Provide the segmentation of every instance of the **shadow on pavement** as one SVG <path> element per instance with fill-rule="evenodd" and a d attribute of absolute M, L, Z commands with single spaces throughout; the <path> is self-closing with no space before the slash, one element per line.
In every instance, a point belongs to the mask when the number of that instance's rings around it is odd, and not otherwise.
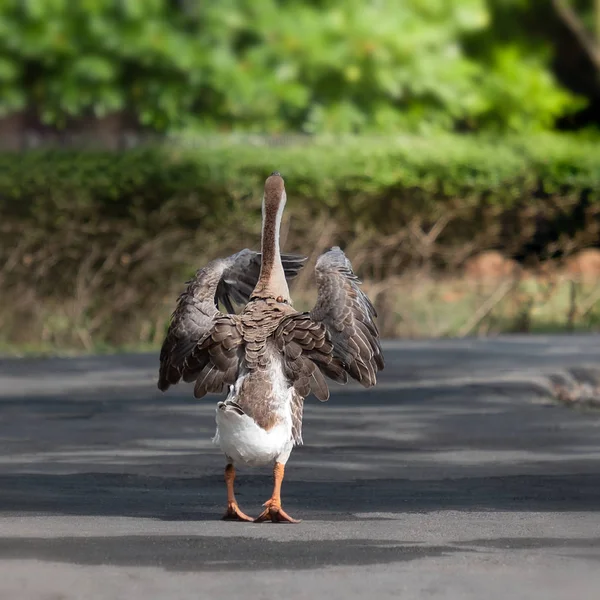
<path fill-rule="evenodd" d="M 331 566 L 380 564 L 416 560 L 465 550 L 446 546 L 420 546 L 414 543 L 398 542 L 383 542 L 359 539 L 339 541 L 328 540 L 278 541 L 238 537 L 220 538 L 208 536 L 142 536 L 63 538 L 46 539 L 36 538 L 0 539 L 0 558 L 45 560 L 90 565 L 145 566 L 180 571 L 246 570 L 250 571 L 270 568 L 291 569 L 304 569 Z"/>
<path fill-rule="evenodd" d="M 284 484 L 284 504 L 293 516 L 329 520 L 356 520 L 355 513 L 376 512 L 409 513 L 445 510 L 470 511 L 600 511 L 600 475 L 572 473 L 568 475 L 529 475 L 431 480 L 379 479 L 328 482 L 290 480 Z M 220 476 L 205 476 L 197 478 L 180 478 L 101 473 L 79 473 L 70 475 L 36 474 L 16 474 L 0 476 L 0 513 L 141 517 L 168 520 L 214 520 L 220 517 L 224 508 L 225 490 Z M 246 512 L 260 511 L 260 505 L 271 493 L 271 477 L 259 474 L 239 478 L 236 492 L 239 503 Z"/>

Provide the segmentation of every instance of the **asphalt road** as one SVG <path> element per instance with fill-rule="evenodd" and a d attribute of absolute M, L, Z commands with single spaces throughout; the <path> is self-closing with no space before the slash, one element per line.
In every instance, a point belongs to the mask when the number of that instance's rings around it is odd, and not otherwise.
<path fill-rule="evenodd" d="M 179 387 L 162 396 L 155 388 L 157 356 L 143 355 L 40 360 L 5 360 L 0 362 L 0 600 L 120 599 L 337 598 L 401 598 L 598 600 L 600 587 L 600 411 L 569 408 L 554 401 L 550 393 L 552 376 L 584 373 L 570 367 L 600 368 L 599 337 L 514 337 L 489 340 L 390 343 L 386 345 L 387 366 L 375 390 L 332 385 L 332 397 L 326 405 L 310 399 L 305 407 L 304 446 L 292 452 L 283 489 L 284 507 L 301 525 L 229 523 L 218 520 L 224 508 L 223 459 L 212 443 L 215 397 L 194 402 L 189 387 Z M 242 510 L 257 515 L 271 491 L 269 468 L 239 471 L 237 494 Z"/>

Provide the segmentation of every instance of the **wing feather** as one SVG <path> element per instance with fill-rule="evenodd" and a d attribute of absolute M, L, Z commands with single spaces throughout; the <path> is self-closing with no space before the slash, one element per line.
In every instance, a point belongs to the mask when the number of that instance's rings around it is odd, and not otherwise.
<path fill-rule="evenodd" d="M 333 347 L 332 353 L 335 359 L 340 361 L 349 375 L 366 387 L 375 385 L 377 372 L 384 368 L 384 361 L 376 321 L 376 311 L 370 300 L 360 288 L 360 282 L 354 273 L 350 262 L 340 248 L 335 247 L 319 257 L 315 269 L 318 291 L 317 302 L 310 314 L 312 319 L 324 325 L 330 337 Z"/>
<path fill-rule="evenodd" d="M 311 390 L 319 400 L 326 401 L 330 395 L 323 375 L 341 383 L 347 383 L 348 375 L 366 387 L 375 385 L 378 372 L 385 367 L 376 321 L 376 311 L 368 297 L 360 288 L 360 282 L 353 272 L 350 262 L 340 248 L 335 247 L 319 257 L 315 269 L 318 291 L 317 301 L 311 313 L 295 313 L 283 319 L 275 335 L 283 355 L 286 373 L 298 393 L 304 396 Z"/>

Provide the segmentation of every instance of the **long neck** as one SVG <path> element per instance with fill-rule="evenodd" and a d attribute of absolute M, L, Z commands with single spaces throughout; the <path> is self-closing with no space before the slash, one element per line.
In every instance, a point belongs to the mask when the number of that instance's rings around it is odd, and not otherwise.
<path fill-rule="evenodd" d="M 290 301 L 289 290 L 281 260 L 279 243 L 280 229 L 284 203 L 283 199 L 276 205 L 263 201 L 262 213 L 262 236 L 261 247 L 262 257 L 260 275 L 252 297 L 271 297 L 276 298 L 280 296 L 285 300 Z"/>

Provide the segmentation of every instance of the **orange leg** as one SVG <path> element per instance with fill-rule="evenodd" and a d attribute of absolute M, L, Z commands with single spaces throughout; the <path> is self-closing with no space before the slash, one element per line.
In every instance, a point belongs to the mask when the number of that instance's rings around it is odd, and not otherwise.
<path fill-rule="evenodd" d="M 292 518 L 281 508 L 281 486 L 284 476 L 284 472 L 285 468 L 284 464 L 278 463 L 276 462 L 274 466 L 274 487 L 272 497 L 263 505 L 267 508 L 255 519 L 255 522 L 263 522 L 270 519 L 273 522 L 280 522 L 299 523 L 300 521 Z"/>
<path fill-rule="evenodd" d="M 233 464 L 228 464 L 225 469 L 225 480 L 227 487 L 227 495 L 228 499 L 227 504 L 227 510 L 223 518 L 224 520 L 253 521 L 253 519 L 242 512 L 239 508 L 236 501 L 234 491 L 235 469 Z"/>

